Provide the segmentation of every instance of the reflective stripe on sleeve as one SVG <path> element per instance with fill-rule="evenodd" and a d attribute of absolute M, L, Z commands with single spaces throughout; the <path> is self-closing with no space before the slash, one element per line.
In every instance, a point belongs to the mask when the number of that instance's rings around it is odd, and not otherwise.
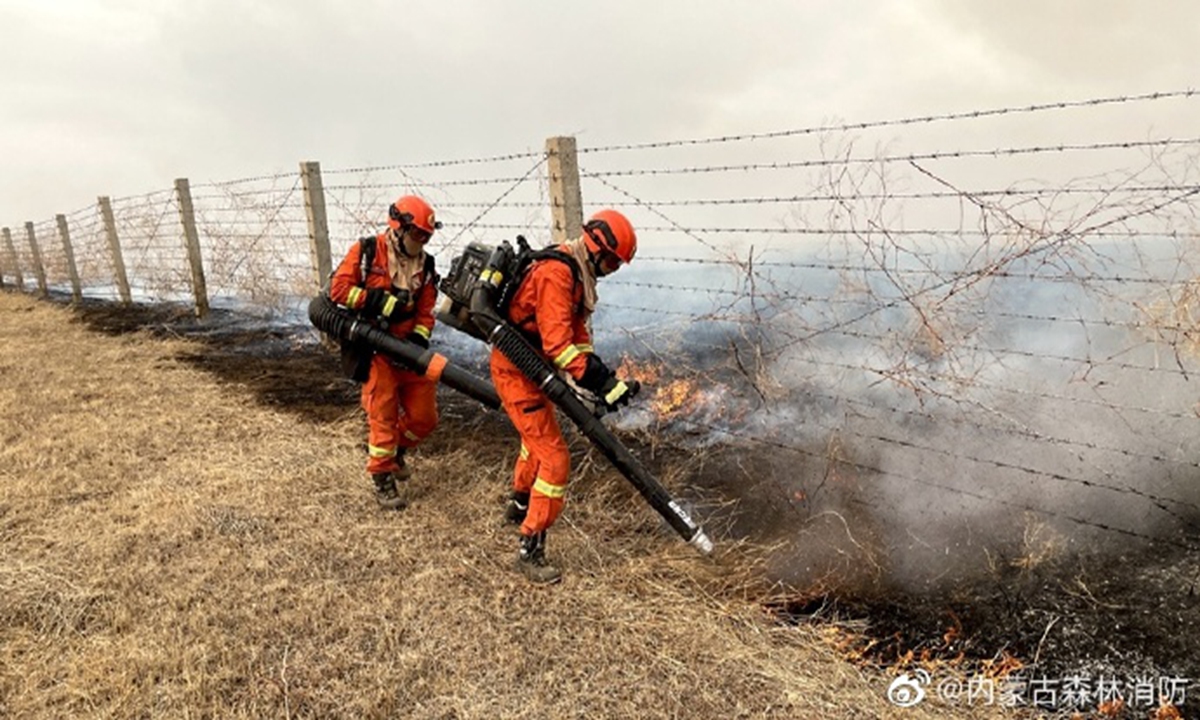
<path fill-rule="evenodd" d="M 422 325 L 418 325 L 414 327 L 413 332 L 421 336 L 427 340 L 431 337 L 431 328 Z"/>
<path fill-rule="evenodd" d="M 520 458 L 523 460 L 529 460 L 530 454 L 528 448 L 522 443 L 520 447 Z"/>
<path fill-rule="evenodd" d="M 579 347 L 573 344 L 568 346 L 554 358 L 554 364 L 560 369 L 565 367 L 571 362 L 582 354 Z"/>
<path fill-rule="evenodd" d="M 360 302 L 364 296 L 364 289 L 356 286 L 351 288 L 348 294 L 346 303 L 347 307 L 357 309 L 361 303 Z"/>

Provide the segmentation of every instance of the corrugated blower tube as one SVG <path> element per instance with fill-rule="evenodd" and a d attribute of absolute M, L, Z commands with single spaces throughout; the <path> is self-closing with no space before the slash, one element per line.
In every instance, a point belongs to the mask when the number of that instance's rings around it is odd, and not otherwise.
<path fill-rule="evenodd" d="M 342 341 L 361 341 L 414 371 L 441 383 L 474 399 L 493 409 L 500 409 L 501 402 L 492 384 L 448 362 L 445 356 L 389 334 L 357 318 L 348 311 L 340 307 L 322 293 L 310 302 L 308 311 L 311 323 L 320 330 Z"/>

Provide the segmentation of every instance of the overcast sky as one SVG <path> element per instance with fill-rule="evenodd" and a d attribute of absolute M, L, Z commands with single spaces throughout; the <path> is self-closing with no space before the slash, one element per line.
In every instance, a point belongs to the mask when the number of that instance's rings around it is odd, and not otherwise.
<path fill-rule="evenodd" d="M 12 227 L 90 205 L 100 193 L 119 196 L 167 188 L 177 176 L 199 182 L 294 170 L 299 160 L 315 159 L 332 168 L 466 157 L 539 149 L 547 135 L 576 134 L 582 146 L 806 127 L 832 119 L 862 120 L 1199 87 L 1200 3 L 1095 0 L 978 2 L 955 0 L 724 1 L 582 2 L 315 0 L 0 0 L 0 224 Z"/>

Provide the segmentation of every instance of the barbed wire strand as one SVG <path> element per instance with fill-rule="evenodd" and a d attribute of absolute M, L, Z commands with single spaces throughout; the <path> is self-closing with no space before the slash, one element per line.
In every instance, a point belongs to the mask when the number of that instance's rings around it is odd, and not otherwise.
<path fill-rule="evenodd" d="M 965 237 L 978 237 L 987 238 L 1006 237 L 1011 234 L 1003 231 L 940 228 L 918 229 L 902 228 L 886 229 L 833 227 L 823 228 L 819 227 L 711 226 L 701 226 L 695 227 L 639 224 L 638 232 L 674 233 L 689 232 L 712 234 L 812 235 L 821 237 L 851 235 L 879 235 L 948 238 Z M 1121 231 L 1098 231 L 1089 233 L 1087 237 L 1120 238 L 1135 238 L 1151 236 L 1166 239 L 1185 239 L 1187 234 L 1178 230 L 1155 232 L 1133 229 Z M 481 229 L 514 230 L 526 229 L 526 225 L 515 223 L 479 223 L 475 227 Z M 855 196 L 847 196 L 846 199 L 853 200 Z M 699 263 L 705 260 L 692 259 Z M 639 260 L 650 259 L 639 256 Z"/>
<path fill-rule="evenodd" d="M 246 184 L 256 182 L 263 182 L 267 181 L 276 182 L 280 180 L 293 179 L 299 175 L 299 171 L 283 171 L 279 172 L 246 177 L 230 180 L 206 181 L 189 185 L 192 188 L 214 188 L 227 189 L 234 185 Z M 242 191 L 235 191 L 240 194 Z"/>
<path fill-rule="evenodd" d="M 142 202 L 144 206 L 149 206 L 155 204 L 163 195 L 173 195 L 175 191 L 173 188 L 150 191 L 139 195 L 134 195 L 110 198 L 110 202 L 115 212 L 120 205 L 124 210 L 123 206 L 138 202 Z"/>
<path fill-rule="evenodd" d="M 1191 89 L 1183 90 L 1108 97 L 1077 101 L 1065 101 L 969 111 L 925 115 L 905 118 L 813 126 L 803 128 L 755 133 L 736 134 L 703 138 L 608 145 L 577 149 L 580 154 L 615 152 L 633 150 L 657 149 L 771 139 L 836 132 L 840 132 L 961 120 L 968 120 L 1076 108 L 1193 97 L 1198 91 Z"/>
<path fill-rule="evenodd" d="M 528 151 L 526 152 L 462 159 L 435 161 L 377 166 L 370 166 L 325 170 L 322 174 L 331 175 L 413 169 L 436 168 L 510 161 L 538 157 L 544 157 L 545 153 L 541 151 Z"/>
<path fill-rule="evenodd" d="M 885 165 L 889 163 L 985 157 L 994 158 L 1038 154 L 1096 151 L 1119 149 L 1139 149 L 1200 144 L 1200 138 L 1184 139 L 1163 138 L 1155 140 L 1102 142 L 1087 144 L 1066 144 L 917 153 L 868 157 L 855 157 L 774 162 L 672 167 L 662 168 L 638 168 L 592 172 L 586 175 L 591 178 L 742 172 L 872 164 Z"/>
<path fill-rule="evenodd" d="M 891 192 L 817 195 L 767 196 L 636 201 L 633 205 L 664 207 L 761 205 L 768 204 L 797 204 L 811 202 L 819 202 L 897 200 L 938 200 L 949 199 L 960 200 L 966 195 L 988 198 L 1004 197 L 1013 198 L 1034 198 L 1065 195 L 1099 195 L 1110 196 L 1117 193 L 1162 193 L 1183 192 L 1200 190 L 1200 185 L 1156 185 L 1146 186 L 1051 187 L 1022 189 L 1018 188 L 991 189 L 964 191 Z M 618 200 L 599 200 L 597 204 L 620 206 L 630 206 L 629 202 Z"/>
<path fill-rule="evenodd" d="M 438 189 L 447 187 L 470 186 L 478 186 L 508 184 L 523 180 L 522 176 L 506 176 L 489 178 L 436 181 L 423 180 L 422 185 Z M 363 183 L 355 185 L 335 185 L 325 186 L 329 190 L 383 189 L 392 189 L 396 183 Z"/>
<path fill-rule="evenodd" d="M 1139 277 L 1123 275 L 1105 275 L 1091 274 L 1083 275 L 1068 273 L 1054 275 L 1003 270 L 988 271 L 988 269 L 950 268 L 942 270 L 927 268 L 883 268 L 879 266 L 839 264 L 834 262 L 770 261 L 754 260 L 755 267 L 799 269 L 835 272 L 880 273 L 902 275 L 927 275 L 938 277 L 945 275 L 956 275 L 955 279 L 965 273 L 979 274 L 991 278 L 1052 282 L 1090 283 L 1101 282 L 1123 284 L 1151 284 L 1164 287 L 1189 286 L 1195 281 L 1190 279 L 1166 280 L 1150 277 Z M 722 259 L 660 256 L 639 257 L 638 263 L 650 262 L 720 266 L 735 269 L 729 260 Z M 617 283 L 624 281 L 611 281 Z"/>

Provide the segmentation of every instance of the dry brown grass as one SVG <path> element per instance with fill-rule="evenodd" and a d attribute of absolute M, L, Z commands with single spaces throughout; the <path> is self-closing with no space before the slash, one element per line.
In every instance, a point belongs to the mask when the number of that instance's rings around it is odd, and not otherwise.
<path fill-rule="evenodd" d="M 191 342 L 95 334 L 72 322 L 70 311 L 8 292 L 0 296 L 0 717 L 69 717 L 664 718 L 941 716 L 933 706 L 896 711 L 883 699 L 888 678 L 861 670 L 840 659 L 813 628 L 780 626 L 761 609 L 745 547 L 728 548 L 716 562 L 705 560 L 662 530 L 652 513 L 610 476 L 595 470 L 581 479 L 550 547 L 569 573 L 560 587 L 532 588 L 510 570 L 515 537 L 498 522 L 513 440 L 507 434 L 490 454 L 452 437 L 452 422 L 414 463 L 423 497 L 404 514 L 377 511 L 361 471 L 361 420 L 355 410 L 333 423 L 317 424 L 256 404 L 252 397 L 179 360 L 203 350 Z"/>

